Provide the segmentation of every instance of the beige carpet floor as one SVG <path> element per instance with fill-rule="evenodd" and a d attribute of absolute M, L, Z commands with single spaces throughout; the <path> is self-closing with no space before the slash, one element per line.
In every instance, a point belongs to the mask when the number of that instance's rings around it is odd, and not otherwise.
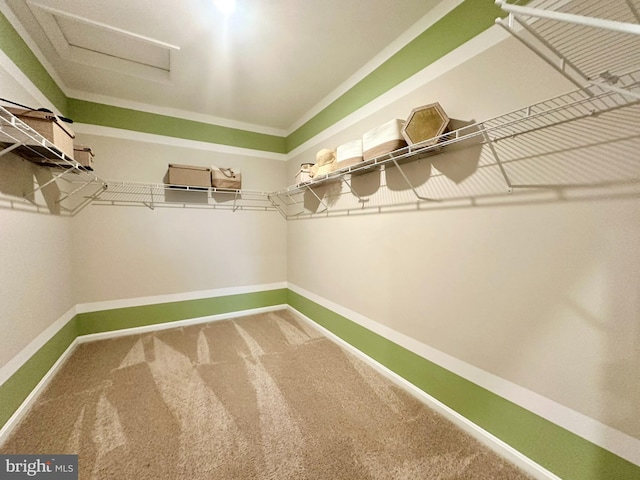
<path fill-rule="evenodd" d="M 79 453 L 80 479 L 155 479 L 297 479 L 375 479 L 524 479 L 528 477 L 351 354 L 337 346 L 310 325 L 285 310 L 257 315 L 88 343 L 79 346 L 1 448 L 0 453 L 47 454 Z"/>

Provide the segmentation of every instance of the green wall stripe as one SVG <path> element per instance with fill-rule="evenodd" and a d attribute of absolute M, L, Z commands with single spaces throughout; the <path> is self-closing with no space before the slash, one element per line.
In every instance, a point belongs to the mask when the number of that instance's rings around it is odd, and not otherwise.
<path fill-rule="evenodd" d="M 73 341 L 77 335 L 76 317 L 74 317 L 61 329 L 9 378 L 0 387 L 0 428 L 6 423 Z"/>
<path fill-rule="evenodd" d="M 0 12 L 0 48 L 11 60 L 31 81 L 53 104 L 63 115 L 67 115 L 67 97 L 42 65 L 34 54 L 2 12 Z M 34 108 L 39 108 L 39 105 L 33 105 Z"/>
<path fill-rule="evenodd" d="M 492 0 L 466 0 L 435 23 L 326 108 L 287 137 L 287 152 L 291 151 L 338 121 L 365 105 L 479 34 L 493 25 L 497 17 L 505 15 Z"/>
<path fill-rule="evenodd" d="M 287 303 L 317 323 L 443 403 L 555 474 L 566 480 L 627 480 L 640 478 L 640 467 L 493 393 L 429 361 L 377 334 L 294 292 L 289 290 Z"/>
<path fill-rule="evenodd" d="M 0 426 L 4 425 L 30 393 L 77 336 L 169 322 L 283 304 L 288 304 L 369 356 L 560 477 L 567 480 L 623 480 L 640 478 L 640 467 L 451 372 L 326 308 L 288 289 L 279 289 L 260 292 L 125 308 L 78 314 L 41 348 L 12 376 L 0 388 Z"/>
<path fill-rule="evenodd" d="M 208 316 L 277 305 L 286 304 L 287 294 L 287 289 L 273 290 L 185 301 L 139 306 L 77 314 L 78 330 L 78 335 L 83 335 L 113 331 L 123 329 L 160 324 L 181 320 Z"/>
<path fill-rule="evenodd" d="M 6 423 L 77 336 L 164 323 L 181 320 L 252 309 L 286 304 L 287 289 L 277 289 L 265 291 L 193 300 L 84 313 L 75 316 L 6 381 L 0 387 L 0 428 Z"/>
<path fill-rule="evenodd" d="M 496 17 L 505 15 L 491 0 L 466 0 L 455 8 L 326 108 L 287 137 L 265 134 L 124 108 L 95 103 L 66 97 L 4 16 L 0 16 L 0 46 L 43 93 L 64 113 L 77 122 L 124 129 L 166 136 L 279 153 L 287 153 L 340 120 L 368 103 L 488 28 L 493 24 Z"/>
<path fill-rule="evenodd" d="M 283 137 L 216 125 L 130 109 L 91 102 L 77 99 L 68 98 L 68 116 L 77 122 L 129 130 L 172 137 L 251 149 L 279 153 L 285 153 L 285 138 Z"/>

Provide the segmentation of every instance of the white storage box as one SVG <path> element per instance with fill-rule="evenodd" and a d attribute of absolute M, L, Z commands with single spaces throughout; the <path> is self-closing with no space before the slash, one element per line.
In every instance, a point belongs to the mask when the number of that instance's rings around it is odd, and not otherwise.
<path fill-rule="evenodd" d="M 310 181 L 312 178 L 311 173 L 311 169 L 313 165 L 311 162 L 302 164 L 300 169 L 297 173 L 295 179 L 297 184 L 299 184 Z"/>
<path fill-rule="evenodd" d="M 362 140 L 363 144 L 363 159 L 366 161 L 393 151 L 406 146 L 407 144 L 402 134 L 402 129 L 405 121 L 401 119 L 394 119 L 370 130 L 365 133 Z"/>
<path fill-rule="evenodd" d="M 361 139 L 348 142 L 337 147 L 336 154 L 336 165 L 335 169 L 338 170 L 357 164 L 363 161 L 363 143 Z"/>

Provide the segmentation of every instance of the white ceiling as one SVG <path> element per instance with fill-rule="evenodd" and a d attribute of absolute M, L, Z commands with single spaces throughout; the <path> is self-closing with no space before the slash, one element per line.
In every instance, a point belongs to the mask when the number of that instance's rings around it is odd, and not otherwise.
<path fill-rule="evenodd" d="M 110 98 L 217 117 L 247 124 L 288 132 L 329 95 L 348 81 L 363 67 L 429 12 L 440 0 L 236 0 L 236 11 L 226 19 L 211 0 L 5 0 L 29 37 L 27 41 L 35 43 L 68 96 L 87 99 Z"/>

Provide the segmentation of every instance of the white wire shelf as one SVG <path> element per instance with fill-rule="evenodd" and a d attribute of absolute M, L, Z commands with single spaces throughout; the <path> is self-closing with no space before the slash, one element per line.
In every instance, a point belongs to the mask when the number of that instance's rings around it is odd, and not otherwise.
<path fill-rule="evenodd" d="M 578 90 L 481 122 L 466 125 L 432 139 L 315 178 L 310 181 L 273 192 L 198 190 L 178 193 L 166 185 L 110 182 L 108 188 L 93 200 L 94 204 L 221 208 L 236 210 L 277 210 L 287 219 L 326 214 L 330 212 L 349 212 L 434 204 L 442 201 L 474 198 L 521 189 L 557 188 L 637 182 L 639 175 L 637 162 L 601 165 L 611 151 L 621 158 L 632 158 L 640 146 L 635 128 L 640 119 L 640 15 L 640 0 L 539 0 L 509 3 L 497 0 L 509 17 L 496 21 L 573 83 Z M 464 158 L 472 150 L 477 163 L 474 174 L 462 180 L 449 172 L 447 162 L 454 164 L 460 159 L 448 155 L 456 150 Z M 377 171 L 381 188 L 362 188 L 362 178 L 374 178 Z"/>
<path fill-rule="evenodd" d="M 640 66 L 640 0 L 536 0 L 524 6 L 508 3 L 504 0 L 495 1 L 509 16 L 495 21 L 578 87 L 590 91 L 598 87 L 614 91 L 627 90 L 626 85 L 619 80 Z M 635 91 L 636 98 L 640 99 L 640 95 Z"/>
<path fill-rule="evenodd" d="M 38 204 L 37 195 L 42 194 L 49 210 L 62 214 L 74 215 L 91 202 L 106 186 L 105 182 L 87 168 L 65 154 L 50 141 L 0 105 L 0 158 L 7 154 L 12 153 L 36 165 L 47 167 L 53 173 L 48 176 L 34 175 L 36 181 L 31 180 L 30 184 L 32 188 L 23 189 L 19 193 L 23 200 L 25 205 L 31 205 L 38 211 L 44 211 L 43 205 Z M 3 203 L 8 203 L 14 208 L 15 200 L 3 199 Z M 65 183 L 65 188 L 60 188 L 61 181 Z"/>
<path fill-rule="evenodd" d="M 83 166 L 81 164 L 65 154 L 51 142 L 35 130 L 0 105 L 0 141 L 4 147 L 0 152 L 0 156 L 11 151 L 30 161 L 47 166 L 63 168 L 74 170 L 84 173 L 91 172 L 91 169 Z"/>
<path fill-rule="evenodd" d="M 581 176 L 580 186 L 592 186 L 615 182 L 637 181 L 640 176 L 640 164 L 627 165 L 615 174 L 602 174 L 599 170 L 590 176 L 582 171 L 590 165 L 584 161 L 578 176 L 562 171 L 570 164 L 575 165 L 576 157 L 605 147 L 616 150 L 616 143 L 640 140 L 636 127 L 640 120 L 640 101 L 633 94 L 640 93 L 640 70 L 622 76 L 620 81 L 627 89 L 622 93 L 594 85 L 590 92 L 580 89 L 475 124 L 467 125 L 437 137 L 438 143 L 431 145 L 432 139 L 378 157 L 269 194 L 270 198 L 284 217 L 288 219 L 340 212 L 390 209 L 488 195 L 511 192 L 515 189 L 577 186 L 576 177 Z M 478 175 L 478 185 L 470 180 L 453 185 L 442 172 L 448 169 L 446 162 L 454 163 L 459 160 L 449 155 L 455 152 L 464 157 L 465 150 L 477 149 L 477 165 L 474 175 Z M 366 195 L 355 184 L 363 173 L 380 171 L 380 188 L 370 189 Z M 417 160 L 424 164 L 418 167 L 425 171 L 438 164 L 439 170 L 422 175 L 414 168 Z M 406 196 L 393 191 L 387 170 L 396 177 L 395 190 L 404 189 Z M 625 147 L 620 157 L 635 157 L 633 148 Z M 541 172 L 535 173 L 537 161 Z M 352 201 L 345 201 L 344 197 L 354 197 Z M 565 153 L 572 148 L 577 154 Z M 557 165 L 548 163 L 554 158 Z"/>
<path fill-rule="evenodd" d="M 275 211 L 276 209 L 268 197 L 268 193 L 255 190 L 232 190 L 226 189 L 171 185 L 166 184 L 116 181 L 106 181 L 106 189 L 91 201 L 95 205 L 113 205 L 128 206 L 143 205 L 151 209 L 163 207 L 168 208 L 206 208 L 235 211 L 240 210 Z"/>
<path fill-rule="evenodd" d="M 470 124 L 425 141 L 393 151 L 370 160 L 325 174 L 303 183 L 289 186 L 284 189 L 270 193 L 271 197 L 285 196 L 309 189 L 330 181 L 341 181 L 345 175 L 363 173 L 385 166 L 400 166 L 404 162 L 442 153 L 448 147 L 466 143 L 473 138 L 481 137 L 483 141 L 487 141 L 487 134 L 491 135 L 490 139 L 494 141 L 565 122 L 571 121 L 587 116 L 593 116 L 612 109 L 624 107 L 639 101 L 636 95 L 640 95 L 640 70 L 623 75 L 619 82 L 626 87 L 623 92 L 612 91 L 601 86 L 593 86 L 593 93 L 577 90 L 478 123 Z"/>
<path fill-rule="evenodd" d="M 287 219 L 341 212 L 356 212 L 438 204 L 445 200 L 474 199 L 522 189 L 558 188 L 640 182 L 640 167 L 636 159 L 640 144 L 637 126 L 640 122 L 640 0 L 539 0 L 509 3 L 496 0 L 509 16 L 497 22 L 576 86 L 577 90 L 480 122 L 466 125 L 432 139 L 315 178 L 310 181 L 271 192 L 169 186 L 164 184 L 103 181 L 94 176 L 83 182 L 72 194 L 92 183 L 101 182 L 102 188 L 96 193 L 83 197 L 86 202 L 98 205 L 143 205 L 153 209 L 158 207 L 277 211 Z M 22 154 L 39 158 L 38 162 L 51 162 L 79 174 L 90 174 L 2 108 L 0 112 L 0 142 L 5 146 L 0 155 L 15 149 Z M 453 171 L 461 157 L 468 162 L 472 156 L 472 168 L 463 175 Z"/>

